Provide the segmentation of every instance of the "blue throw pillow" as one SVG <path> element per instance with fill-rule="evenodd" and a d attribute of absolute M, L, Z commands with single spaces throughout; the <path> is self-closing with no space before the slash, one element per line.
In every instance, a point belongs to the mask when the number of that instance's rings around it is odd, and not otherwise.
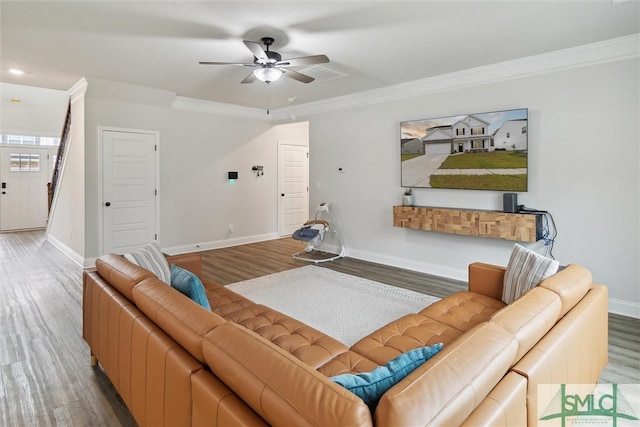
<path fill-rule="evenodd" d="M 211 310 L 211 308 L 203 285 L 199 278 L 193 273 L 189 271 L 172 264 L 171 267 L 171 286 L 197 303 L 206 309 Z"/>
<path fill-rule="evenodd" d="M 343 374 L 332 377 L 330 379 L 355 394 L 362 399 L 373 413 L 382 395 L 395 384 L 400 381 L 418 367 L 441 350 L 443 344 L 439 343 L 435 345 L 418 348 L 404 353 L 388 362 L 386 365 L 379 367 L 368 373 L 350 374 Z"/>

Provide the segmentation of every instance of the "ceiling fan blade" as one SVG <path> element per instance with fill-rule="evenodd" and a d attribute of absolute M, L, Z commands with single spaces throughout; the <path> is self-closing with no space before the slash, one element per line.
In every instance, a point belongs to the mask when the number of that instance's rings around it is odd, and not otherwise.
<path fill-rule="evenodd" d="M 242 41 L 246 46 L 257 59 L 261 63 L 268 63 L 270 59 L 259 43 L 250 41 Z"/>
<path fill-rule="evenodd" d="M 256 65 L 252 63 L 239 63 L 227 62 L 207 61 L 200 61 L 199 64 L 204 65 L 227 65 L 242 66 L 255 67 Z"/>
<path fill-rule="evenodd" d="M 252 73 L 251 73 L 244 79 L 240 82 L 243 84 L 251 83 L 255 81 L 256 79 L 255 75 Z"/>
<path fill-rule="evenodd" d="M 307 75 L 293 70 L 287 69 L 286 70 L 282 70 L 285 76 L 286 76 L 292 79 L 305 83 L 309 83 L 315 80 L 313 77 Z"/>
<path fill-rule="evenodd" d="M 293 66 L 312 65 L 316 64 L 329 63 L 329 58 L 325 55 L 315 55 L 311 56 L 308 56 L 296 58 L 289 59 L 276 62 L 277 63 L 274 65 L 286 67 Z"/>

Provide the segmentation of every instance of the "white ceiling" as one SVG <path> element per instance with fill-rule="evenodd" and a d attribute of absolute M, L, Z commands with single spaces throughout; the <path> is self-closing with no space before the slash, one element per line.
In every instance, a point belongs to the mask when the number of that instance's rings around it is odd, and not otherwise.
<path fill-rule="evenodd" d="M 476 1 L 214 1 L 0 1 L 1 63 L 0 78 L 3 83 L 67 90 L 84 76 L 163 89 L 182 96 L 263 109 L 267 101 L 273 109 L 331 98 L 534 55 L 640 33 L 640 2 L 619 0 Z M 241 40 L 259 41 L 264 35 L 276 38 L 273 48 L 287 58 L 325 53 L 332 61 L 322 67 L 347 75 L 337 79 L 306 84 L 284 78 L 268 85 L 259 81 L 241 86 L 240 81 L 251 71 L 247 67 L 198 65 L 198 61 L 251 62 L 253 58 Z M 24 75 L 16 77 L 7 71 L 11 68 L 23 69 Z"/>

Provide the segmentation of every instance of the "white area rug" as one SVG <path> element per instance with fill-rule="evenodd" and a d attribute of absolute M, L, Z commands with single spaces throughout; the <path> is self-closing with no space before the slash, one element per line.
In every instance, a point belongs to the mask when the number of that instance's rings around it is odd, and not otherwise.
<path fill-rule="evenodd" d="M 303 322 L 310 326 L 327 334 L 348 346 L 352 345 L 361 338 L 403 315 L 417 312 L 440 299 L 435 297 L 334 271 L 330 269 L 311 265 L 232 284 L 227 287 L 257 303 L 263 304 Z"/>

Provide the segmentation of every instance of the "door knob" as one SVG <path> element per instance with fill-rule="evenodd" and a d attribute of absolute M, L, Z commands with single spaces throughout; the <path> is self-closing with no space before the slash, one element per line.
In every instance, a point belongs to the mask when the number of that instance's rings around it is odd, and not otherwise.
<path fill-rule="evenodd" d="M 281 196 L 284 197 L 285 195 L 285 193 L 281 193 Z"/>
<path fill-rule="evenodd" d="M 110 202 L 106 202 L 105 205 L 107 207 L 108 207 L 112 204 Z"/>

